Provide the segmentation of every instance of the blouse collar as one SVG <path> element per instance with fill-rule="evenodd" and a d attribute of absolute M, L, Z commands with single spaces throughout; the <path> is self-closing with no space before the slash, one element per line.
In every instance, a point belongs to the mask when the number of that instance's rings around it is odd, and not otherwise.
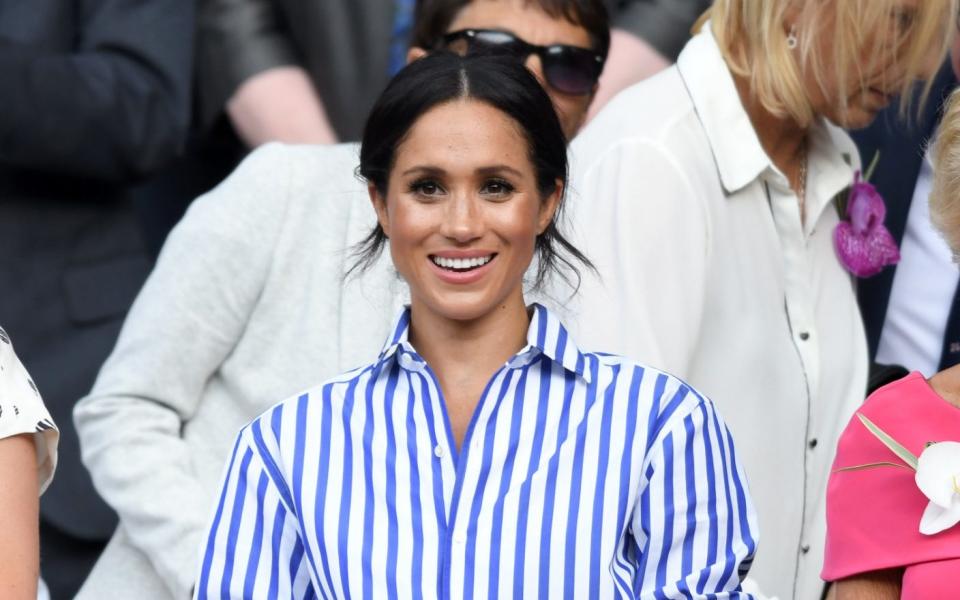
<path fill-rule="evenodd" d="M 542 355 L 566 370 L 582 378 L 589 383 L 590 377 L 586 367 L 585 356 L 579 349 L 560 320 L 550 311 L 538 303 L 531 304 L 532 314 L 527 333 L 527 345 L 507 361 L 505 367 L 513 369 L 525 367 Z M 426 363 L 409 342 L 410 310 L 409 306 L 405 306 L 395 319 L 379 357 L 380 363 L 396 356 L 401 367 L 414 371 L 422 371 Z"/>
<path fill-rule="evenodd" d="M 709 142 L 722 185 L 728 194 L 735 193 L 761 177 L 774 184 L 788 185 L 786 179 L 774 165 L 764 150 L 741 101 L 732 76 L 707 22 L 699 34 L 692 38 L 678 58 L 677 67 Z M 811 214 L 816 216 L 835 194 L 852 183 L 854 170 L 860 167 L 859 155 L 853 142 L 845 132 L 819 118 L 811 128 L 808 177 Z"/>

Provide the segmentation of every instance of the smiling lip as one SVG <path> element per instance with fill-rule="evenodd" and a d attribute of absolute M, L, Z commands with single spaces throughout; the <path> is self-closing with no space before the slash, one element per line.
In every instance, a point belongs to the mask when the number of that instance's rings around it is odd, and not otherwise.
<path fill-rule="evenodd" d="M 489 272 L 497 257 L 496 253 L 484 251 L 472 250 L 468 251 L 445 251 L 432 254 L 427 258 L 431 268 L 438 278 L 447 283 L 459 285 L 471 284 L 479 280 Z M 479 266 L 469 266 L 463 269 L 454 269 L 440 266 L 434 261 L 434 257 L 442 259 L 464 261 L 481 258 L 490 257 L 489 261 Z"/>

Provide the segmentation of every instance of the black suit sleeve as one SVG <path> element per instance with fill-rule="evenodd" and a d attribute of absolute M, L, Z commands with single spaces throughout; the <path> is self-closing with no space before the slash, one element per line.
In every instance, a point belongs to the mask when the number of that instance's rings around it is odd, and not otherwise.
<path fill-rule="evenodd" d="M 254 75 L 274 67 L 299 64 L 299 59 L 282 14 L 274 0 L 198 0 L 197 68 L 198 94 L 201 125 L 205 128 L 210 126 L 223 110 L 226 103 L 242 83 Z M 315 35 L 324 35 L 324 31 L 317 31 Z"/>
<path fill-rule="evenodd" d="M 185 139 L 189 122 L 194 0 L 78 0 L 75 10 L 77 35 L 74 50 L 58 52 L 0 39 L 0 146 L 0 165 L 113 181 L 125 181 L 155 170 L 178 153 Z"/>

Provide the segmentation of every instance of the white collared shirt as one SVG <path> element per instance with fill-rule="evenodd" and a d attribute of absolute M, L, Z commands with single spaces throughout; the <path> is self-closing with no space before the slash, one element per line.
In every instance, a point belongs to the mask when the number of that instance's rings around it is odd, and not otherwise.
<path fill-rule="evenodd" d="M 232 455 L 203 554 L 196 598 L 661 598 L 753 598 L 739 592 L 740 579 L 754 553 L 756 519 L 729 433 L 710 402 L 675 378 L 616 356 L 581 353 L 561 323 L 544 307 L 535 305 L 525 347 L 497 370 L 483 392 L 459 450 L 455 444 L 440 387 L 433 372 L 408 339 L 411 312 L 403 310 L 377 360 L 273 407 L 241 432 Z"/>
<path fill-rule="evenodd" d="M 896 269 L 877 351 L 876 361 L 883 364 L 899 364 L 911 371 L 919 371 L 927 377 L 933 376 L 939 369 L 947 325 L 958 281 L 958 272 L 948 245 L 930 221 L 929 198 L 934 174 L 929 149 L 923 159 L 908 214 L 906 226 L 900 249 L 901 260 Z"/>
<path fill-rule="evenodd" d="M 758 508 L 761 538 L 751 575 L 765 593 L 784 598 L 818 598 L 825 531 L 824 500 L 828 473 L 840 430 L 863 399 L 867 369 L 867 350 L 851 278 L 836 259 L 831 235 L 839 218 L 831 199 L 850 184 L 860 160 L 846 133 L 822 121 L 814 125 L 810 139 L 805 228 L 801 224 L 797 196 L 763 150 L 712 35 L 706 31 L 691 39 L 674 67 L 619 94 L 573 142 L 569 223 L 574 243 L 596 264 L 603 280 L 586 273 L 579 291 L 568 304 L 564 317 L 586 349 L 600 348 L 637 359 L 682 377 L 713 399 L 729 422 Z M 552 290 L 550 296 L 564 298 L 566 290 Z"/>

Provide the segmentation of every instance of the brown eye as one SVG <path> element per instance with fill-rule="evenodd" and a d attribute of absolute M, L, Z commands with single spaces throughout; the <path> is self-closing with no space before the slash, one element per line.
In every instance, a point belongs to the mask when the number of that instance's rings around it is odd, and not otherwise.
<path fill-rule="evenodd" d="M 441 194 L 443 191 L 440 185 L 436 182 L 432 180 L 418 180 L 410 185 L 410 191 L 424 196 L 433 196 Z"/>
<path fill-rule="evenodd" d="M 493 179 L 484 183 L 481 193 L 487 196 L 492 196 L 496 198 L 503 198 L 510 195 L 515 189 L 512 185 L 505 181 L 500 179 Z"/>

